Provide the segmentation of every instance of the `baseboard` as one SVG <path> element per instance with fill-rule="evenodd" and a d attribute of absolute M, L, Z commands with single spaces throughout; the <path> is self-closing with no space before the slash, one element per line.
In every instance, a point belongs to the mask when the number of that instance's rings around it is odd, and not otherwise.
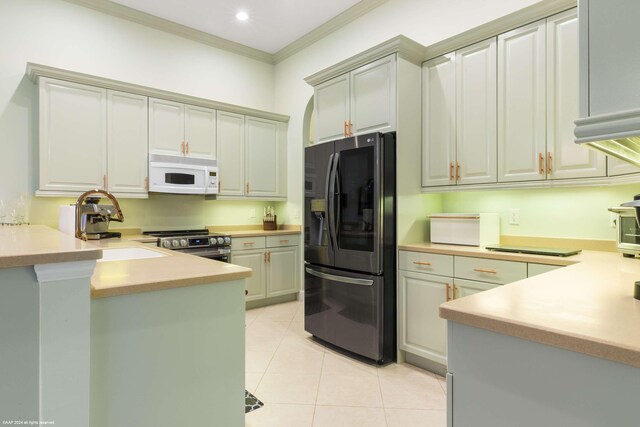
<path fill-rule="evenodd" d="M 416 355 L 411 353 L 405 352 L 405 362 L 429 371 L 441 376 L 445 376 L 447 371 L 447 367 L 446 366 L 432 361 Z"/>
<path fill-rule="evenodd" d="M 251 301 L 247 301 L 245 304 L 246 309 L 251 309 L 265 306 L 287 302 L 296 301 L 298 297 L 298 293 L 291 293 L 291 294 Z"/>

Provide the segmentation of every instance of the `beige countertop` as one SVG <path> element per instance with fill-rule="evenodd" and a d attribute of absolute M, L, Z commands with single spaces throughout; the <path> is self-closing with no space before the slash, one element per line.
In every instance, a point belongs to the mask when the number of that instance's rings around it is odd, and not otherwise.
<path fill-rule="evenodd" d="M 464 256 L 504 260 L 546 264 L 564 266 L 575 264 L 580 262 L 594 254 L 600 254 L 605 252 L 584 251 L 576 255 L 565 257 L 515 253 L 490 251 L 482 247 L 425 243 L 418 243 L 416 244 L 407 244 L 398 246 L 399 250 L 440 254 Z"/>
<path fill-rule="evenodd" d="M 242 228 L 242 226 L 227 226 L 221 227 L 209 226 L 208 228 L 210 232 L 227 234 L 233 237 L 256 237 L 263 236 L 301 234 L 300 226 L 284 226 L 277 230 L 264 230 L 259 226 L 249 226 L 246 228 Z M 123 240 L 131 240 L 144 243 L 148 243 L 156 241 L 156 237 L 143 236 L 139 230 L 136 232 L 123 234 Z"/>
<path fill-rule="evenodd" d="M 294 234 L 297 235 L 301 234 L 300 230 L 282 229 L 277 230 L 226 230 L 222 233 L 228 234 L 232 237 L 257 237 L 261 236 L 284 235 L 290 235 Z"/>
<path fill-rule="evenodd" d="M 8 268 L 44 264 L 90 260 L 94 260 L 102 257 L 102 250 L 91 243 L 85 242 L 51 228 L 39 225 L 29 226 L 0 226 L 0 268 Z"/>
<path fill-rule="evenodd" d="M 140 243 L 135 241 L 120 239 L 106 239 L 95 243 L 102 248 L 142 247 L 163 253 L 168 256 L 156 258 L 98 262 L 91 280 L 91 298 L 100 298 L 202 284 L 236 280 L 251 277 L 252 269 L 207 259 Z"/>
<path fill-rule="evenodd" d="M 497 253 L 480 248 L 445 245 L 419 244 L 400 246 L 400 249 L 445 254 L 481 257 L 567 266 L 556 270 L 452 301 L 441 305 L 439 314 L 445 319 L 480 328 L 634 366 L 640 368 L 640 301 L 633 298 L 634 281 L 640 280 L 640 260 L 625 258 L 620 253 L 608 252 L 585 251 L 578 255 L 565 258 L 533 255 Z"/>

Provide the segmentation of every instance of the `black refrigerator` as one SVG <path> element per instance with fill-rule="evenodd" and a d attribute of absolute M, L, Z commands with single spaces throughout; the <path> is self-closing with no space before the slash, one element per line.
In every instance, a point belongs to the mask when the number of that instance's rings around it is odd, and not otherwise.
<path fill-rule="evenodd" d="M 304 227 L 305 249 L 305 277 L 304 286 L 305 330 L 319 339 L 382 364 L 396 360 L 396 206 L 395 133 L 373 133 L 315 145 L 305 148 L 305 222 Z"/>

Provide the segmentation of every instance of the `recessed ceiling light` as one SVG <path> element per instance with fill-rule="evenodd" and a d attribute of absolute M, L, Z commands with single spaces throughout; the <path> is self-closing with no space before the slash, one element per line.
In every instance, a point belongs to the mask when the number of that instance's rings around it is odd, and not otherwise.
<path fill-rule="evenodd" d="M 247 13 L 243 11 L 239 11 L 236 15 L 236 18 L 241 21 L 245 21 L 248 20 L 249 17 Z"/>

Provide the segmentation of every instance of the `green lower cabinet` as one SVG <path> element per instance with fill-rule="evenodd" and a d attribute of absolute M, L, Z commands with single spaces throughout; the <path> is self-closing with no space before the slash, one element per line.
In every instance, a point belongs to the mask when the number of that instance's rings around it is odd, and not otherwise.
<path fill-rule="evenodd" d="M 258 250 L 236 251 L 232 253 L 231 263 L 253 269 L 253 275 L 246 279 L 246 301 L 249 301 L 266 298 L 265 275 L 265 270 L 266 266 L 265 259 L 265 249 L 260 249 Z"/>
<path fill-rule="evenodd" d="M 439 317 L 439 306 L 447 301 L 466 297 L 481 292 L 487 291 L 506 284 L 560 268 L 561 266 L 484 258 L 445 255 L 406 251 L 399 251 L 398 290 L 398 348 L 406 353 L 407 361 L 414 363 L 429 369 L 443 369 L 447 364 L 447 322 Z M 430 273 L 415 271 L 419 268 L 429 269 Z M 439 366 L 434 367 L 433 362 Z"/>
<path fill-rule="evenodd" d="M 279 236 L 275 239 L 260 237 L 246 240 L 247 246 L 257 246 L 261 249 L 232 250 L 231 263 L 253 269 L 253 275 L 246 280 L 247 286 L 246 302 L 253 301 L 297 293 L 300 287 L 300 260 L 298 242 L 298 237 Z M 240 242 L 245 243 L 240 239 L 236 239 Z"/>
<path fill-rule="evenodd" d="M 471 295 L 480 292 L 495 288 L 501 285 L 497 284 L 453 278 L 453 295 L 454 299 L 456 299 Z"/>
<path fill-rule="evenodd" d="M 447 300 L 447 295 L 451 293 L 451 279 L 446 277 L 400 270 L 398 288 L 398 344 L 400 349 L 424 358 L 446 365 L 447 344 L 446 335 L 446 321 L 439 317 L 439 306 Z"/>

